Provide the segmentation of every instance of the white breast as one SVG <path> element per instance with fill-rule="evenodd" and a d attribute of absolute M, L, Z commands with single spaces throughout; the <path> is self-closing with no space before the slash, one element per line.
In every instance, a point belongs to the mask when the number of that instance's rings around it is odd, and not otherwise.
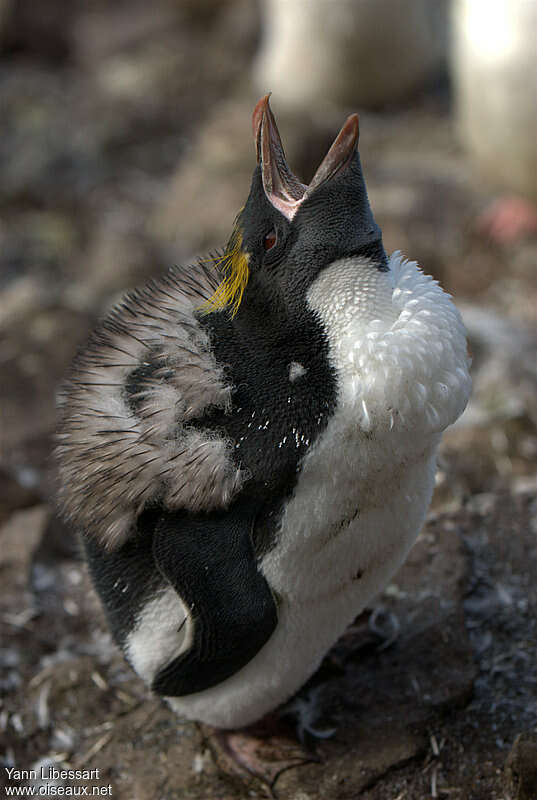
<path fill-rule="evenodd" d="M 387 274 L 364 261 L 348 260 L 325 269 L 311 289 L 307 300 L 320 317 L 329 337 L 331 357 L 338 376 L 338 406 L 325 431 L 304 458 L 295 491 L 282 517 L 277 546 L 263 558 L 261 567 L 279 601 L 279 620 L 277 630 L 256 657 L 237 674 L 213 689 L 171 703 L 181 713 L 224 727 L 247 725 L 288 698 L 316 669 L 325 653 L 370 599 L 381 590 L 405 558 L 423 523 L 434 485 L 435 453 L 441 432 L 463 412 L 470 388 L 464 329 L 457 310 L 435 281 L 421 273 L 417 266 L 393 254 Z"/>

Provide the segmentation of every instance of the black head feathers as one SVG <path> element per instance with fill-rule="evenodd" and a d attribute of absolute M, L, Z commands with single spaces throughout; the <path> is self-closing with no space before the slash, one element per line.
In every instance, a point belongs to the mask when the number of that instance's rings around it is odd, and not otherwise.
<path fill-rule="evenodd" d="M 221 263 L 224 279 L 209 304 L 209 310 L 217 310 L 228 306 L 235 316 L 244 298 L 245 305 L 294 304 L 309 286 L 322 268 L 341 258 L 358 255 L 369 259 L 380 269 L 387 267 L 381 233 L 372 215 L 357 147 L 359 135 L 359 122 L 357 113 L 349 116 L 309 184 L 305 185 L 296 177 L 288 166 L 277 126 L 266 95 L 257 104 L 253 113 L 252 124 L 258 163 L 253 175 L 249 197 L 237 220 Z"/>

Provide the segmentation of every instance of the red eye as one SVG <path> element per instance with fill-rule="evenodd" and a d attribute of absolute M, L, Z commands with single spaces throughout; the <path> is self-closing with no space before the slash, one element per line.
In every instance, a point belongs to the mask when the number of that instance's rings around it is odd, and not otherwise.
<path fill-rule="evenodd" d="M 276 231 L 273 228 L 269 233 L 265 235 L 263 242 L 264 250 L 267 251 L 273 248 L 277 241 Z"/>

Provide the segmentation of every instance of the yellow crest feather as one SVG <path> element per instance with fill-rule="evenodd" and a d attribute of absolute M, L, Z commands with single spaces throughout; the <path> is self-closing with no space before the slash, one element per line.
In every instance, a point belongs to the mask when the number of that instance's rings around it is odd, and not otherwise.
<path fill-rule="evenodd" d="M 222 273 L 224 277 L 213 294 L 201 308 L 206 313 L 222 310 L 226 307 L 230 307 L 232 318 L 237 314 L 249 277 L 248 254 L 242 250 L 242 235 L 237 225 L 233 231 L 225 252 L 222 256 L 215 259 L 216 266 Z"/>

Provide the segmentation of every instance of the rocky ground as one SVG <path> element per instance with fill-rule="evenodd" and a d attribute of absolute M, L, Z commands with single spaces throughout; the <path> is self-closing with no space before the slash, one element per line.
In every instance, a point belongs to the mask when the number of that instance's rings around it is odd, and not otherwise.
<path fill-rule="evenodd" d="M 275 796 L 295 800 L 354 798 L 405 800 L 440 797 L 461 800 L 523 800 L 537 797 L 536 553 L 535 476 L 537 445 L 535 339 L 536 279 L 534 238 L 499 246 L 480 232 L 477 219 L 496 195 L 471 169 L 457 141 L 446 88 L 440 85 L 409 107 L 361 114 L 361 150 L 372 203 L 388 250 L 399 249 L 418 260 L 456 296 L 469 330 L 476 390 L 464 418 L 445 436 L 431 516 L 407 563 L 373 607 L 367 637 L 361 624 L 350 630 L 296 700 L 294 710 L 308 708 L 315 726 L 336 731 L 318 744 L 308 761 L 274 775 L 271 786 L 244 775 L 229 775 L 204 730 L 177 720 L 132 674 L 110 642 L 72 536 L 54 515 L 51 453 L 55 392 L 67 365 L 92 324 L 126 286 L 133 286 L 167 266 L 223 243 L 246 192 L 253 163 L 249 118 L 255 98 L 248 84 L 248 68 L 258 40 L 259 22 L 252 3 L 156 0 L 149 9 L 143 2 L 85 3 L 51 0 L 42 14 L 28 0 L 0 2 L 0 106 L 2 110 L 0 205 L 0 669 L 0 733 L 5 767 L 66 766 L 101 771 L 94 785 L 111 786 L 115 798 L 199 798 L 204 800 Z M 346 112 L 336 120 L 316 112 L 308 119 L 282 118 L 281 129 L 291 163 L 307 180 Z"/>

